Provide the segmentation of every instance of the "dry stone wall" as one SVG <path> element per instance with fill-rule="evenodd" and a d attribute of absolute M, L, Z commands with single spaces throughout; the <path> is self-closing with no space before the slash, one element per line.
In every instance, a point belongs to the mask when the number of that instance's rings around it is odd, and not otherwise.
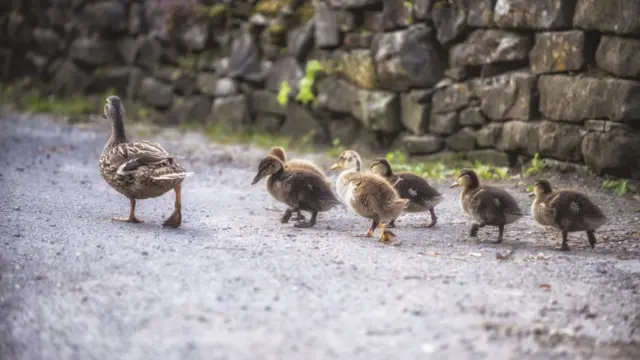
<path fill-rule="evenodd" d="M 401 148 L 413 156 L 462 153 L 472 158 L 504 162 L 537 154 L 562 161 L 586 165 L 596 172 L 640 179 L 640 0 L 273 0 L 245 1 L 185 0 L 7 0 L 0 3 L 0 68 L 5 82 L 27 75 L 44 81 L 54 93 L 100 93 L 112 88 L 124 99 L 143 102 L 162 116 L 160 121 L 175 124 L 190 121 L 224 125 L 232 129 L 249 128 L 299 137 L 314 134 L 315 141 L 329 143 L 337 139 L 345 146 L 363 145 L 376 149 Z M 313 101 L 306 103 L 296 100 L 296 95 L 311 83 Z M 319 61 L 323 69 L 315 76 L 304 75 L 312 60 Z M 292 90 L 287 94 L 282 89 L 285 82 Z M 289 102 L 282 106 L 283 95 Z"/>

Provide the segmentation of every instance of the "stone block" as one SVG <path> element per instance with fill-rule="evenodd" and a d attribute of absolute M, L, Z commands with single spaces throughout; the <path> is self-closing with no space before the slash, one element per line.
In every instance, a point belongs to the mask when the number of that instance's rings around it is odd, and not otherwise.
<path fill-rule="evenodd" d="M 583 31 L 574 30 L 569 31 L 538 33 L 535 37 L 535 44 L 530 53 L 530 63 L 531 71 L 536 74 L 550 73 L 572 71 L 578 71 L 584 68 L 586 62 L 585 55 L 585 35 Z"/>
<path fill-rule="evenodd" d="M 501 28 L 522 29 L 534 29 L 538 30 L 567 28 L 571 27 L 572 23 L 575 0 L 538 0 L 534 1 L 524 0 L 497 0 L 494 10 L 494 21 L 497 26 Z"/>
<path fill-rule="evenodd" d="M 445 146 L 444 140 L 438 136 L 430 135 L 414 136 L 416 135 L 407 135 L 402 138 L 402 143 L 405 150 L 409 155 L 423 155 L 435 153 L 441 151 Z"/>
<path fill-rule="evenodd" d="M 532 46 L 532 40 L 531 36 L 505 30 L 489 29 L 491 30 L 477 29 L 472 32 L 464 42 L 455 45 L 450 48 L 450 67 L 475 66 L 490 64 L 498 62 L 519 61 L 528 59 L 529 53 Z"/>
<path fill-rule="evenodd" d="M 474 81 L 474 91 L 481 102 L 480 107 L 483 114 L 489 118 L 496 121 L 515 120 L 529 120 L 532 116 L 535 96 L 536 82 L 536 77 L 526 72 L 514 72 Z"/>
<path fill-rule="evenodd" d="M 598 46 L 595 57 L 598 67 L 619 77 L 640 77 L 640 50 L 640 39 L 634 39 L 634 38 L 603 35 Z"/>
<path fill-rule="evenodd" d="M 622 35 L 640 35 L 640 1 L 634 0 L 620 0 L 612 1 L 590 0 L 577 0 L 573 21 L 574 27 L 589 30 L 595 30 L 606 33 L 612 33 Z"/>
<path fill-rule="evenodd" d="M 546 156 L 565 161 L 577 162 L 582 160 L 581 145 L 585 131 L 580 126 L 560 123 L 549 121 L 542 121 L 539 130 L 540 131 L 539 146 L 540 154 Z"/>

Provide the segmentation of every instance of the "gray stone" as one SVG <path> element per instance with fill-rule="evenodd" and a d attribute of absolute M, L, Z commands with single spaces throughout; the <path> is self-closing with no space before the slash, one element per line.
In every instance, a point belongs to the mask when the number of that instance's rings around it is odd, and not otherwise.
<path fill-rule="evenodd" d="M 546 156 L 565 161 L 570 161 L 577 162 L 582 160 L 581 146 L 583 138 L 583 131 L 581 127 L 576 125 L 562 124 L 550 121 L 542 121 L 539 129 L 540 133 L 539 144 L 539 150 L 541 155 Z"/>
<path fill-rule="evenodd" d="M 481 109 L 484 115 L 493 120 L 502 121 L 515 119 L 520 120 L 528 120 L 532 118 L 535 97 L 536 79 L 534 75 L 524 72 L 514 72 L 475 81 L 474 86 L 474 91 L 481 101 Z"/>
<path fill-rule="evenodd" d="M 113 61 L 115 57 L 115 46 L 113 43 L 103 39 L 96 39 L 81 37 L 72 42 L 69 52 L 71 58 L 83 64 L 94 66 L 104 65 Z"/>
<path fill-rule="evenodd" d="M 323 3 L 317 3 L 316 6 L 314 21 L 315 25 L 315 45 L 319 48 L 334 48 L 340 45 L 340 31 L 337 12 L 330 9 Z"/>
<path fill-rule="evenodd" d="M 402 142 L 406 152 L 410 155 L 423 155 L 435 153 L 441 151 L 445 147 L 445 143 L 443 139 L 439 137 L 432 135 L 414 136 L 416 135 L 407 135 L 402 138 Z"/>
<path fill-rule="evenodd" d="M 255 117 L 253 127 L 256 131 L 261 132 L 274 133 L 278 133 L 280 128 L 284 121 L 284 119 L 282 116 L 267 114 L 258 113 Z"/>
<path fill-rule="evenodd" d="M 48 59 L 32 51 L 28 51 L 25 55 L 25 58 L 27 61 L 25 65 L 29 68 L 25 72 L 25 74 L 33 74 L 39 77 L 44 76 L 47 72 Z"/>
<path fill-rule="evenodd" d="M 177 67 L 169 66 L 157 66 L 154 70 L 153 75 L 157 78 L 169 83 L 172 83 L 178 93 L 185 96 L 191 95 L 197 89 L 197 79 L 195 74 Z"/>
<path fill-rule="evenodd" d="M 148 77 L 143 79 L 138 90 L 138 97 L 146 104 L 159 108 L 168 108 L 172 105 L 173 99 L 173 87 L 170 85 L 164 84 L 152 77 Z"/>
<path fill-rule="evenodd" d="M 366 31 L 370 31 L 376 33 L 384 32 L 385 31 L 384 27 L 383 14 L 377 11 L 364 11 L 363 18 L 364 16 L 363 23 L 363 29 Z"/>
<path fill-rule="evenodd" d="M 405 5 L 407 2 L 403 0 L 383 0 L 382 21 L 382 28 L 387 31 L 408 27 L 413 22 L 412 15 L 412 7 Z"/>
<path fill-rule="evenodd" d="M 366 49 L 368 50 L 371 46 L 373 38 L 373 34 L 369 32 L 360 32 L 356 33 L 349 33 L 345 34 L 343 41 L 343 47 L 346 49 Z"/>
<path fill-rule="evenodd" d="M 337 139 L 342 146 L 352 146 L 357 139 L 362 129 L 362 127 L 359 121 L 350 116 L 345 116 L 333 120 L 330 122 L 329 127 L 332 139 Z"/>
<path fill-rule="evenodd" d="M 143 5 L 136 3 L 132 3 L 129 9 L 128 26 L 128 30 L 129 34 L 133 35 L 137 35 L 141 31 L 142 27 L 142 20 L 144 15 L 143 12 Z"/>
<path fill-rule="evenodd" d="M 204 49 L 208 40 L 208 29 L 205 24 L 199 23 L 194 23 L 186 28 L 182 33 L 180 39 L 184 47 L 190 51 L 199 51 Z"/>
<path fill-rule="evenodd" d="M 312 47 L 315 27 L 312 20 L 288 32 L 287 47 L 288 54 L 295 58 L 296 60 L 301 61 L 305 59 Z"/>
<path fill-rule="evenodd" d="M 352 83 L 361 88 L 368 89 L 374 89 L 378 87 L 378 79 L 375 66 L 372 55 L 370 50 L 359 49 L 347 52 L 342 57 L 338 65 L 343 76 Z"/>
<path fill-rule="evenodd" d="M 233 95 L 238 93 L 239 87 L 236 81 L 230 78 L 221 78 L 215 74 L 207 73 L 201 73 L 197 75 L 197 88 L 203 93 L 217 97 L 224 97 Z"/>
<path fill-rule="evenodd" d="M 532 2 L 528 0 L 497 0 L 494 10 L 494 21 L 497 26 L 501 28 L 524 29 L 558 29 L 571 27 L 575 0 L 539 0 Z"/>
<path fill-rule="evenodd" d="M 466 31 L 467 27 L 466 21 L 467 11 L 466 0 L 448 0 L 450 1 L 437 2 L 432 10 L 432 16 L 434 25 L 437 31 L 437 38 L 440 43 L 444 45 L 447 45 L 459 39 L 462 34 Z"/>
<path fill-rule="evenodd" d="M 237 130 L 242 129 L 249 125 L 249 120 L 250 112 L 246 95 L 236 95 L 236 96 L 220 98 L 215 99 L 213 105 L 211 114 L 212 122 L 215 124 L 219 124 L 228 129 L 233 130 Z"/>
<path fill-rule="evenodd" d="M 329 76 L 319 80 L 317 83 L 317 95 L 316 97 L 319 107 L 324 108 L 337 113 L 346 114 L 352 114 L 352 108 L 354 103 L 358 98 L 357 93 L 358 89 L 347 81 L 333 76 Z"/>
<path fill-rule="evenodd" d="M 461 111 L 459 114 L 459 122 L 461 126 L 476 126 L 483 125 L 487 120 L 483 114 L 480 107 L 471 107 Z"/>
<path fill-rule="evenodd" d="M 136 94 L 135 93 L 141 80 L 142 75 L 142 71 L 134 67 L 126 66 L 121 67 L 110 67 L 96 70 L 93 75 L 93 78 L 87 91 L 103 94 L 109 90 L 113 90 L 124 99 L 129 100 L 133 100 Z"/>
<path fill-rule="evenodd" d="M 251 34 L 247 32 L 243 32 L 241 35 L 233 39 L 229 59 L 228 65 L 229 76 L 236 78 L 242 78 L 251 82 L 258 82 L 263 80 L 266 75 L 264 67 L 261 61 L 259 51 L 254 39 Z"/>
<path fill-rule="evenodd" d="M 591 131 L 598 131 L 603 132 L 618 131 L 622 133 L 631 133 L 634 129 L 628 125 L 621 123 L 609 121 L 601 120 L 587 120 L 584 125 L 584 129 Z"/>
<path fill-rule="evenodd" d="M 450 136 L 446 138 L 445 143 L 448 148 L 455 151 L 462 152 L 472 151 L 475 147 L 476 141 L 476 132 L 472 129 L 468 127 L 464 127 L 457 132 Z"/>
<path fill-rule="evenodd" d="M 528 122 L 517 120 L 504 123 L 500 140 L 497 146 L 500 150 L 523 152 L 528 155 L 532 156 L 539 152 L 539 141 L 540 135 L 539 128 L 539 124 L 534 122 Z"/>
<path fill-rule="evenodd" d="M 462 67 L 458 67 L 454 68 L 450 68 L 446 70 L 444 76 L 456 82 L 464 81 L 468 78 L 468 74 L 466 68 Z"/>
<path fill-rule="evenodd" d="M 82 93 L 89 85 L 91 81 L 90 76 L 84 72 L 76 65 L 72 61 L 66 60 L 52 64 L 49 72 L 52 78 L 51 83 L 51 87 L 52 91 L 66 95 Z"/>
<path fill-rule="evenodd" d="M 33 37 L 35 41 L 37 50 L 44 55 L 51 57 L 57 55 L 64 46 L 63 39 L 54 31 L 50 29 L 42 28 L 36 28 L 33 32 Z"/>
<path fill-rule="evenodd" d="M 356 18 L 354 12 L 344 11 L 340 11 L 337 13 L 339 29 L 343 32 L 355 31 L 356 27 Z"/>
<path fill-rule="evenodd" d="M 444 135 L 448 135 L 452 134 L 459 128 L 458 117 L 458 113 L 456 112 L 446 113 L 442 114 L 438 113 L 434 113 L 433 109 L 430 117 L 429 128 L 429 132 Z"/>
<path fill-rule="evenodd" d="M 575 30 L 568 31 L 539 33 L 535 35 L 535 44 L 530 53 L 530 63 L 531 71 L 536 74 L 560 72 L 573 71 L 579 71 L 586 65 L 585 54 L 585 35 L 583 31 Z"/>
<path fill-rule="evenodd" d="M 444 87 L 438 90 L 433 94 L 432 103 L 432 111 L 436 113 L 446 113 L 464 108 L 470 105 L 473 97 L 472 90 L 468 83 L 459 83 Z"/>
<path fill-rule="evenodd" d="M 280 105 L 277 100 L 277 94 L 269 91 L 263 90 L 256 90 L 251 92 L 251 104 L 252 110 L 258 113 L 272 114 L 277 115 L 285 115 L 286 108 Z"/>
<path fill-rule="evenodd" d="M 640 142 L 638 136 L 631 134 L 621 134 L 617 132 L 589 132 L 584 137 L 581 148 L 585 164 L 598 175 L 608 174 L 624 178 L 632 178 L 636 179 L 640 178 L 640 157 L 630 155 L 640 153 Z"/>
<path fill-rule="evenodd" d="M 470 151 L 465 154 L 468 161 L 474 162 L 479 162 L 485 164 L 489 164 L 494 166 L 505 167 L 510 167 L 511 165 L 509 160 L 509 156 L 503 152 L 491 149 L 485 149 L 483 150 L 476 150 Z"/>
<path fill-rule="evenodd" d="M 292 89 L 293 94 L 297 93 L 300 81 L 304 76 L 304 71 L 296 59 L 290 56 L 286 56 L 277 60 L 273 65 L 266 79 L 266 89 L 277 93 L 280 90 L 282 82 L 286 81 Z"/>
<path fill-rule="evenodd" d="M 422 24 L 412 26 L 406 30 L 384 33 L 375 35 L 372 45 L 378 78 L 383 88 L 396 91 L 405 91 L 413 87 L 432 87 L 442 78 L 446 69 L 446 55 L 438 44 L 429 28 Z"/>
<path fill-rule="evenodd" d="M 398 95 L 391 92 L 379 90 L 369 90 L 359 89 L 357 92 L 357 99 L 352 105 L 352 109 L 351 113 L 368 129 L 375 131 L 380 131 L 386 133 L 393 133 L 398 131 L 402 128 L 402 124 L 400 120 L 400 103 Z"/>
<path fill-rule="evenodd" d="M 130 65 L 134 64 L 137 56 L 139 45 L 137 40 L 131 37 L 123 37 L 118 40 L 116 46 L 118 53 L 123 60 L 125 64 Z"/>
<path fill-rule="evenodd" d="M 496 148 L 500 141 L 502 135 L 502 131 L 503 123 L 491 123 L 483 127 L 476 132 L 476 143 L 478 147 L 483 148 Z"/>
<path fill-rule="evenodd" d="M 410 93 L 403 93 L 401 96 L 401 118 L 403 126 L 415 135 L 421 135 L 428 129 L 428 125 L 431 108 L 430 104 L 419 104 L 416 100 Z"/>
<path fill-rule="evenodd" d="M 212 101 L 206 96 L 197 95 L 193 96 L 176 98 L 167 116 L 169 124 L 175 125 L 188 123 L 191 122 L 203 122 L 210 114 L 212 105 Z"/>
<path fill-rule="evenodd" d="M 494 25 L 493 18 L 493 13 L 494 7 L 496 0 L 475 0 L 468 2 L 467 15 L 467 23 L 470 27 L 474 27 L 485 28 Z"/>
<path fill-rule="evenodd" d="M 544 117 L 552 120 L 574 122 L 581 122 L 591 119 L 605 119 L 622 122 L 637 124 L 640 119 L 640 82 L 611 78 L 575 77 L 560 75 L 543 75 L 538 82 L 538 88 L 540 96 L 540 111 Z"/>
<path fill-rule="evenodd" d="M 598 1 L 597 0 L 578 0 L 575 9 L 575 13 L 573 19 L 573 25 L 578 28 L 589 30 L 597 30 L 601 32 L 618 34 L 623 35 L 640 35 L 640 6 L 640 2 L 636 0 Z"/>
<path fill-rule="evenodd" d="M 413 15 L 416 20 L 422 20 L 420 21 L 428 20 L 432 20 L 432 15 L 431 11 L 434 0 L 413 0 Z"/>
<path fill-rule="evenodd" d="M 479 29 L 473 31 L 464 42 L 452 46 L 450 50 L 450 59 L 451 67 L 470 66 L 484 65 L 498 62 L 519 61 L 528 59 L 528 55 L 532 45 L 532 40 L 530 36 L 517 33 L 511 31 L 491 29 L 489 30 Z"/>
<path fill-rule="evenodd" d="M 427 103 L 431 104 L 431 100 L 435 91 L 435 89 L 431 88 L 429 89 L 413 89 L 410 91 L 410 95 L 414 100 L 415 101 L 422 104 L 426 104 Z"/>
<path fill-rule="evenodd" d="M 302 105 L 295 102 L 291 102 L 287 105 L 286 112 L 286 118 L 280 129 L 280 133 L 282 134 L 295 136 L 296 139 L 300 139 L 305 136 L 316 134 L 318 131 L 320 122 L 316 118 L 312 112 Z"/>
<path fill-rule="evenodd" d="M 82 21 L 88 28 L 100 31 L 115 31 L 119 32 L 128 30 L 128 20 L 127 11 L 124 6 L 120 1 L 113 0 L 111 1 L 91 2 L 83 7 L 80 14 L 80 18 Z"/>
<path fill-rule="evenodd" d="M 327 0 L 328 4 L 333 8 L 344 9 L 351 9 L 351 10 L 363 8 L 365 7 L 369 7 L 381 4 L 383 0 Z"/>
<path fill-rule="evenodd" d="M 147 69 L 153 69 L 158 63 L 162 55 L 163 51 L 162 47 L 158 40 L 150 36 L 140 36 L 137 40 L 136 64 Z"/>
<path fill-rule="evenodd" d="M 619 77 L 640 77 L 640 57 L 637 55 L 640 54 L 640 39 L 603 35 L 598 46 L 595 59 L 598 67 L 611 73 Z"/>
<path fill-rule="evenodd" d="M 72 8 L 66 7 L 55 6 L 51 6 L 46 9 L 45 15 L 46 19 L 51 27 L 56 27 L 63 28 L 66 32 L 70 32 L 77 24 L 77 17 Z"/>

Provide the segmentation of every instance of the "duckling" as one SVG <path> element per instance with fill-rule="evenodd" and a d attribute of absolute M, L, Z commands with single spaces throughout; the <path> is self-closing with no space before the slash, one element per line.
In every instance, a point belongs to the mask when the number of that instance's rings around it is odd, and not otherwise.
<path fill-rule="evenodd" d="M 385 178 L 395 187 L 401 198 L 410 199 L 404 212 L 423 212 L 429 210 L 431 217 L 431 222 L 421 227 L 429 228 L 434 226 L 438 220 L 434 210 L 435 205 L 436 207 L 445 197 L 432 187 L 430 185 L 427 180 L 420 176 L 409 172 L 400 172 L 394 173 L 388 161 L 384 158 L 375 159 L 370 168 L 371 171 Z M 395 219 L 388 224 L 388 227 L 395 227 Z"/>
<path fill-rule="evenodd" d="M 479 229 L 488 226 L 497 226 L 499 230 L 499 234 L 495 244 L 501 243 L 503 238 L 504 227 L 518 220 L 524 216 L 516 201 L 508 192 L 500 188 L 480 184 L 477 174 L 472 170 L 468 169 L 464 169 L 458 177 L 456 181 L 449 187 L 454 188 L 460 186 L 465 187 L 460 196 L 460 204 L 463 211 L 472 216 L 476 223 L 473 223 L 469 233 L 470 237 L 476 237 Z"/>
<path fill-rule="evenodd" d="M 310 171 L 317 174 L 322 177 L 330 187 L 332 184 L 331 180 L 326 177 L 326 175 L 322 169 L 310 161 L 302 159 L 295 159 L 287 160 L 286 154 L 284 148 L 280 147 L 272 147 L 268 154 L 277 158 L 283 162 L 287 167 L 303 170 Z M 305 220 L 305 217 L 299 210 L 294 220 Z"/>
<path fill-rule="evenodd" d="M 371 238 L 377 226 L 381 228 L 382 232 L 379 238 L 381 242 L 387 242 L 395 238 L 395 234 L 387 229 L 386 225 L 398 217 L 410 200 L 401 198 L 396 190 L 385 178 L 370 172 L 361 172 L 362 161 L 358 153 L 352 150 L 346 150 L 341 153 L 336 163 L 331 166 L 329 170 L 343 169 L 336 182 L 338 197 L 355 213 L 361 216 L 372 220 L 372 224 L 366 235 L 357 235 Z"/>
<path fill-rule="evenodd" d="M 281 223 L 287 223 L 294 212 L 303 211 L 311 212 L 311 217 L 309 221 L 299 221 L 294 226 L 301 228 L 309 228 L 315 225 L 318 213 L 328 211 L 340 203 L 327 183 L 318 174 L 311 172 L 287 167 L 281 160 L 274 156 L 268 155 L 261 160 L 258 167 L 258 171 L 252 182 L 252 185 L 256 184 L 263 178 L 268 176 L 267 183 L 267 187 L 268 191 L 272 197 L 288 206 L 281 218 Z"/>
<path fill-rule="evenodd" d="M 529 196 L 535 198 L 531 206 L 531 210 L 534 218 L 538 223 L 544 226 L 550 226 L 562 232 L 562 244 L 559 250 L 568 251 L 569 247 L 567 241 L 569 232 L 585 231 L 590 246 L 594 249 L 596 242 L 596 238 L 594 231 L 606 223 L 608 219 L 599 207 L 591 201 L 587 195 L 577 191 L 568 189 L 564 189 L 554 190 L 547 179 L 539 179 L 534 184 L 534 190 Z"/>
<path fill-rule="evenodd" d="M 128 218 L 113 218 L 114 220 L 135 223 L 143 222 L 135 216 L 136 200 L 158 197 L 173 189 L 175 193 L 175 209 L 171 216 L 164 221 L 163 226 L 180 227 L 182 220 L 181 205 L 181 193 L 182 183 L 185 178 L 193 174 L 192 172 L 186 172 L 184 168 L 176 162 L 175 157 L 171 155 L 158 143 L 147 141 L 132 141 L 126 136 L 124 123 L 125 111 L 119 96 L 109 96 L 104 107 L 104 118 L 110 119 L 112 128 L 111 135 L 104 148 L 99 161 L 99 168 L 102 176 L 111 187 L 128 198 L 130 202 L 130 212 Z"/>

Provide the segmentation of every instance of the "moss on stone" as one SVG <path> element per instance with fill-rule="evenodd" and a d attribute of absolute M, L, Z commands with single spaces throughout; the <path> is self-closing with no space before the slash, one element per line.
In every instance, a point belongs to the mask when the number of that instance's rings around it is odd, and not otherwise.
<path fill-rule="evenodd" d="M 260 0 L 255 6 L 253 12 L 258 13 L 265 15 L 276 15 L 281 9 L 285 5 L 283 0 Z"/>
<path fill-rule="evenodd" d="M 295 12 L 297 21 L 301 24 L 303 24 L 309 21 L 314 17 L 315 13 L 315 9 L 312 2 L 308 1 L 303 5 L 298 7 Z"/>
<path fill-rule="evenodd" d="M 370 50 L 357 50 L 348 53 L 343 56 L 340 62 L 340 70 L 344 75 L 345 77 L 358 86 L 365 89 L 375 89 L 378 84 L 377 74 L 372 56 Z"/>

